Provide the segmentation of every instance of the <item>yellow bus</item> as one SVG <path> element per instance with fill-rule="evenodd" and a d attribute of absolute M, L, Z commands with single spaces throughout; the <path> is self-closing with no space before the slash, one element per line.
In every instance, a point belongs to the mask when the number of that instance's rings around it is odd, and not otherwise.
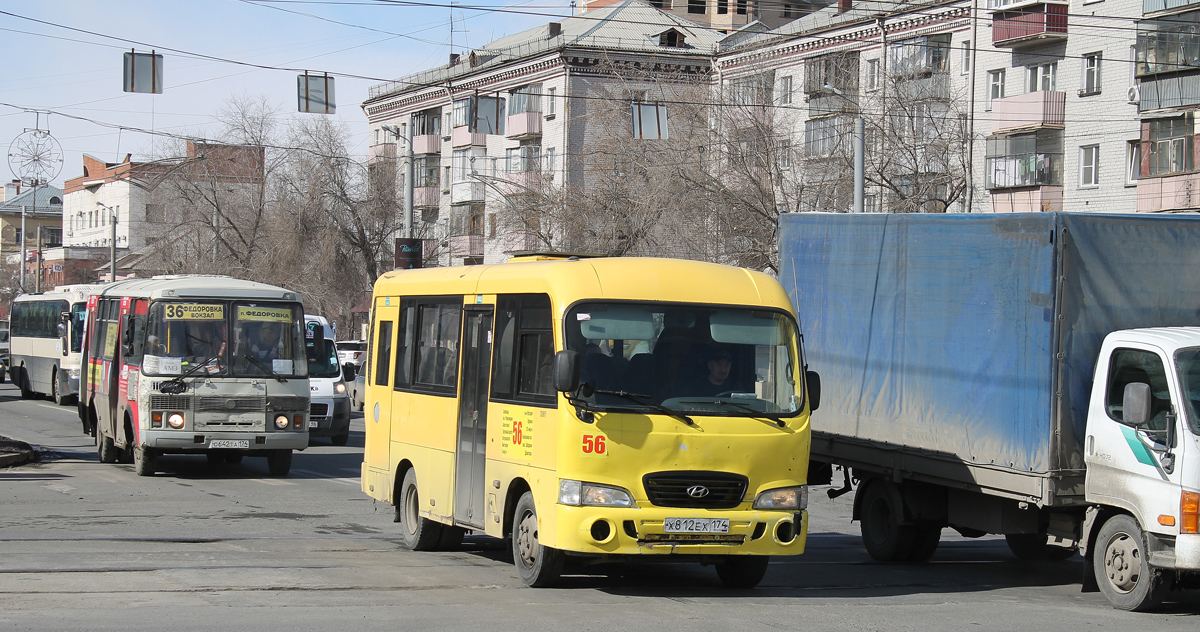
<path fill-rule="evenodd" d="M 368 496 L 394 505 L 405 545 L 414 550 L 455 549 L 467 530 L 510 540 L 517 572 L 528 586 L 555 584 L 567 564 L 647 558 L 686 559 L 713 565 L 726 586 L 751 587 L 762 581 L 770 556 L 803 553 L 807 531 L 809 415 L 819 398 L 819 379 L 806 369 L 795 315 L 784 289 L 769 275 L 738 268 L 690 261 L 647 258 L 591 258 L 528 254 L 495 265 L 391 271 L 374 284 L 370 346 L 366 366 L 366 437 L 361 487 Z"/>

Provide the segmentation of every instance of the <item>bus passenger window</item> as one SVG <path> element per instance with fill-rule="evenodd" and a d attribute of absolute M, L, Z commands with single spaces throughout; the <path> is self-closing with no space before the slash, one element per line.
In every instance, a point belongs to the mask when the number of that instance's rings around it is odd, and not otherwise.
<path fill-rule="evenodd" d="M 379 335 L 376 347 L 377 353 L 375 368 L 375 384 L 387 386 L 389 382 L 391 358 L 392 338 L 392 321 L 381 321 L 379 328 Z"/>

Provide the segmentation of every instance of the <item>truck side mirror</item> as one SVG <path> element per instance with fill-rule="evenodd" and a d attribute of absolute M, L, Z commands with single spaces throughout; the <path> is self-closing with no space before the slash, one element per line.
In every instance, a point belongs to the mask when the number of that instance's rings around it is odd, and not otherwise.
<path fill-rule="evenodd" d="M 357 375 L 356 365 L 354 363 L 348 362 L 342 365 L 344 381 L 353 382 Z"/>
<path fill-rule="evenodd" d="M 814 371 L 805 371 L 805 383 L 809 398 L 810 413 L 818 409 L 820 404 L 821 388 L 820 378 L 818 373 Z"/>
<path fill-rule="evenodd" d="M 561 392 L 573 393 L 578 389 L 580 374 L 580 358 L 578 352 L 570 350 L 565 350 L 555 353 L 553 367 L 553 382 L 555 390 Z"/>
<path fill-rule="evenodd" d="M 1151 398 L 1150 386 L 1145 383 L 1136 382 L 1125 385 L 1122 403 L 1122 422 L 1130 426 L 1139 427 L 1147 424 L 1150 420 Z"/>

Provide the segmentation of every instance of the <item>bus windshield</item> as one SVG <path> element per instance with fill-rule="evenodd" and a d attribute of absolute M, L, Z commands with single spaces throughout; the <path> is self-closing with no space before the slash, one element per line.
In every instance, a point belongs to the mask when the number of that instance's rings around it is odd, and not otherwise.
<path fill-rule="evenodd" d="M 597 391 L 584 399 L 595 409 L 651 409 L 657 404 L 677 412 L 715 415 L 798 414 L 803 406 L 793 377 L 798 363 L 798 338 L 793 318 L 782 312 L 772 310 L 649 303 L 592 302 L 577 304 L 568 312 L 565 325 L 567 348 L 581 353 L 581 380 Z"/>
<path fill-rule="evenodd" d="M 307 373 L 301 329 L 302 312 L 298 305 L 209 302 L 156 302 L 151 305 L 147 319 L 143 371 L 150 375 L 178 375 L 191 374 L 242 377 L 305 377 Z"/>

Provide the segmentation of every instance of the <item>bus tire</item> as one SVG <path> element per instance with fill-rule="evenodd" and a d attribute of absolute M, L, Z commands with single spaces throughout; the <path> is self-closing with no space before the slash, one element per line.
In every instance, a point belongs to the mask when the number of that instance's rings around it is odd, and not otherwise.
<path fill-rule="evenodd" d="M 56 370 L 53 374 L 51 386 L 51 392 L 52 398 L 56 405 L 64 406 L 73 403 L 73 397 L 69 395 L 64 395 L 60 381 L 62 373 Z"/>
<path fill-rule="evenodd" d="M 716 572 L 723 585 L 727 588 L 753 588 L 759 584 L 764 577 L 770 560 L 769 556 L 730 556 L 725 560 L 716 564 Z"/>
<path fill-rule="evenodd" d="M 403 544 L 411 551 L 432 551 L 437 549 L 442 538 L 443 525 L 436 522 L 420 516 L 420 498 L 414 469 L 410 468 L 405 474 L 401 487 L 399 512 Z"/>
<path fill-rule="evenodd" d="M 887 481 L 876 479 L 866 485 L 861 503 L 860 530 L 865 548 L 870 556 L 877 561 L 890 562 L 898 562 L 907 561 L 913 550 L 917 534 L 914 527 L 900 524 L 903 509 L 899 502 L 899 493 L 893 493 L 893 488 Z"/>
<path fill-rule="evenodd" d="M 156 473 L 157 451 L 149 447 L 137 446 L 132 448 L 135 473 L 139 476 L 152 476 Z"/>
<path fill-rule="evenodd" d="M 349 432 L 341 434 L 331 436 L 331 444 L 334 446 L 344 446 L 348 444 Z"/>
<path fill-rule="evenodd" d="M 464 528 L 456 526 L 446 525 L 442 525 L 442 532 L 437 547 L 441 551 L 455 551 L 459 549 L 466 532 Z"/>
<path fill-rule="evenodd" d="M 565 560 L 562 551 L 540 544 L 538 523 L 533 494 L 527 491 L 519 499 L 515 509 L 511 541 L 514 563 L 521 580 L 530 587 L 545 587 L 554 585 L 559 579 Z"/>
<path fill-rule="evenodd" d="M 292 462 L 293 453 L 291 449 L 282 449 L 278 450 L 272 450 L 267 456 L 268 467 L 269 471 L 272 476 L 281 477 L 285 476 L 289 473 Z"/>
<path fill-rule="evenodd" d="M 1142 611 L 1152 609 L 1161 602 L 1167 587 L 1165 579 L 1159 570 L 1150 565 L 1144 535 L 1136 520 L 1127 514 L 1118 514 L 1106 521 L 1099 531 L 1093 551 L 1093 566 L 1097 582 L 1101 591 L 1114 608 L 1131 611 Z"/>
<path fill-rule="evenodd" d="M 118 463 L 119 458 L 119 452 L 114 443 L 112 438 L 105 435 L 96 428 L 95 434 L 98 458 L 101 463 L 110 464 Z"/>
<path fill-rule="evenodd" d="M 19 385 L 22 399 L 31 399 L 36 395 L 32 389 L 27 370 L 22 366 L 20 370 L 21 377 Z"/>

